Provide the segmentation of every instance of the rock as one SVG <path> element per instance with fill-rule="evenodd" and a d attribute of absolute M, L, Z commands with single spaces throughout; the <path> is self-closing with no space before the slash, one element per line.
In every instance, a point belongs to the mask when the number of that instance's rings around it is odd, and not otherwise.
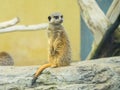
<path fill-rule="evenodd" d="M 45 69 L 39 77 L 35 85 L 31 87 L 31 83 L 32 77 L 36 70 L 39 66 L 26 66 L 22 67 L 14 66 L 0 66 L 0 90 L 120 90 L 120 57 L 114 57 L 110 58 L 103 58 L 95 60 L 85 61 L 84 61 L 73 63 L 69 66 L 56 68 L 49 68 Z"/>
<path fill-rule="evenodd" d="M 13 66 L 14 65 L 14 61 L 10 54 L 6 52 L 0 52 L 0 66 Z"/>

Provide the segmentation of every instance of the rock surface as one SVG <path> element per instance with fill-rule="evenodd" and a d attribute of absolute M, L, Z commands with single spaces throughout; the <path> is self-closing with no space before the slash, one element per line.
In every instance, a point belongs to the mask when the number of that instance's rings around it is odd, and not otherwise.
<path fill-rule="evenodd" d="M 31 83 L 32 77 L 38 66 L 26 66 L 22 67 L 14 66 L 0 66 L 0 90 L 120 90 L 120 57 L 113 57 L 111 58 L 104 58 L 96 60 L 87 61 L 83 61 L 75 63 L 73 63 L 69 66 L 65 67 L 53 68 L 49 68 L 43 71 L 41 75 L 39 77 L 36 84 L 35 85 L 31 87 Z"/>

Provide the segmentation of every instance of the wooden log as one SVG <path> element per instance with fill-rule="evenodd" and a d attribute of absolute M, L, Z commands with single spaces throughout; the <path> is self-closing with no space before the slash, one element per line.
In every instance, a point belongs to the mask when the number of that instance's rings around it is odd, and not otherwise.
<path fill-rule="evenodd" d="M 108 10 L 106 15 L 111 22 L 112 23 L 114 23 L 116 19 L 120 13 L 120 0 L 113 0 L 113 1 L 109 9 Z"/>
<path fill-rule="evenodd" d="M 111 9 L 115 9 L 115 11 L 111 10 L 109 10 L 107 15 L 109 16 L 107 17 L 106 17 L 95 1 L 96 0 L 78 0 L 80 8 L 82 15 L 82 16 L 88 27 L 91 31 L 92 32 L 94 37 L 94 41 L 92 45 L 92 49 L 90 53 L 87 58 L 88 59 L 95 58 L 99 58 L 101 57 L 114 55 L 115 52 L 117 52 L 113 50 L 118 49 L 119 49 L 120 45 L 118 43 L 117 45 L 112 43 L 113 47 L 112 51 L 111 52 L 113 51 L 114 52 L 109 54 L 109 50 L 111 47 L 110 45 L 112 40 L 110 39 L 112 39 L 111 34 L 113 37 L 113 34 L 116 28 L 119 24 L 119 21 L 116 25 L 115 23 L 115 28 L 114 26 L 110 27 L 112 24 L 112 23 L 108 18 L 108 17 L 115 21 L 118 16 L 120 11 L 119 9 L 120 5 L 119 0 L 114 0 L 113 5 L 112 3 Z M 109 41 L 108 39 L 107 41 L 108 37 L 110 37 Z M 120 53 L 118 52 L 116 55 L 117 55 Z M 114 14 L 114 18 L 112 17 Z M 115 12 L 116 10 L 117 14 Z M 118 37 L 120 37 L 119 34 Z M 111 13 L 112 15 L 109 14 Z"/>
<path fill-rule="evenodd" d="M 113 2 L 110 7 L 106 15 L 112 24 L 113 23 L 114 23 L 116 18 L 117 18 L 120 13 L 120 0 L 113 0 Z M 118 28 L 117 29 L 117 31 L 116 29 L 113 35 L 114 41 L 116 43 L 120 43 L 120 24 Z"/>
<path fill-rule="evenodd" d="M 98 46 L 95 52 L 95 54 L 90 58 L 93 59 L 105 57 L 120 56 L 120 43 L 118 43 L 114 42 L 114 40 L 113 35 L 120 23 L 120 13 L 113 25 L 111 25 L 111 26 L 107 31 L 104 36 L 102 40 Z"/>
<path fill-rule="evenodd" d="M 113 25 L 112 24 L 110 28 L 109 28 L 104 36 L 104 37 L 101 42 L 99 46 L 98 46 L 96 51 L 95 52 L 95 53 L 92 58 L 92 59 L 104 57 L 105 57 L 120 56 L 120 0 L 114 0 L 109 9 L 106 15 L 107 16 L 109 20 Z"/>
<path fill-rule="evenodd" d="M 95 0 L 78 0 L 78 2 L 79 4 L 82 17 L 87 25 L 88 27 L 91 31 L 93 33 L 94 39 L 92 46 L 92 49 L 90 53 L 87 58 L 88 59 L 90 59 L 94 54 L 96 49 L 100 43 L 106 31 L 111 24 L 108 19 L 102 11 L 97 4 Z"/>

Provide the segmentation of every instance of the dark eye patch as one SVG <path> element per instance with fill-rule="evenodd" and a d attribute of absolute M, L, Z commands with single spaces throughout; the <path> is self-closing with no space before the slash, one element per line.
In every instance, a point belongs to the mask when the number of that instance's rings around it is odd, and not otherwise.
<path fill-rule="evenodd" d="M 61 18 L 63 18 L 63 15 L 61 15 Z"/>
<path fill-rule="evenodd" d="M 51 20 L 51 16 L 48 16 L 48 20 L 50 21 Z"/>

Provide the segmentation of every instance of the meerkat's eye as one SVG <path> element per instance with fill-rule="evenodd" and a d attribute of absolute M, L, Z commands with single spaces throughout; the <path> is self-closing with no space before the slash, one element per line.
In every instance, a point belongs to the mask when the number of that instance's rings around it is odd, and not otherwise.
<path fill-rule="evenodd" d="M 51 16 L 48 16 L 48 20 L 50 21 L 51 20 Z"/>
<path fill-rule="evenodd" d="M 61 18 L 63 18 L 63 15 L 61 15 Z"/>

